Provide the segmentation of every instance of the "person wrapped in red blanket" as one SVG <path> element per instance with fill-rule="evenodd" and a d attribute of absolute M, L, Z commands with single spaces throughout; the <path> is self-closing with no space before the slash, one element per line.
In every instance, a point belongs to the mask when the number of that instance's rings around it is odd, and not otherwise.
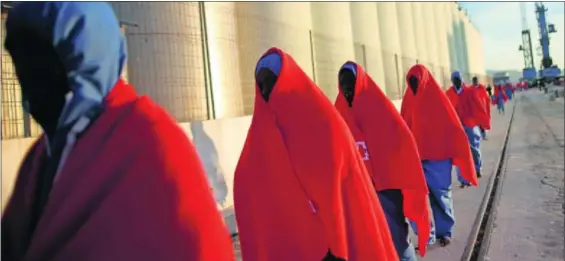
<path fill-rule="evenodd" d="M 360 65 L 353 62 L 347 62 L 342 66 L 338 76 L 339 92 L 334 105 L 347 123 L 364 160 L 368 171 L 372 178 L 389 225 L 395 246 L 401 261 L 417 261 L 415 251 L 410 242 L 406 218 L 415 221 L 421 233 L 418 242 L 419 253 L 425 255 L 430 227 L 430 222 L 428 210 L 428 191 L 416 143 L 408 127 L 392 103 Z"/>
<path fill-rule="evenodd" d="M 476 172 L 477 172 L 477 177 L 481 178 L 482 158 L 480 151 L 480 145 L 482 137 L 481 131 L 483 130 L 490 129 L 490 116 L 487 112 L 486 106 L 491 107 L 487 100 L 486 90 L 485 90 L 475 86 L 476 80 L 474 79 L 472 86 L 464 88 L 462 92 L 458 95 L 458 99 L 457 103 L 454 107 L 466 133 L 472 154 Z M 457 71 L 452 73 L 452 81 L 455 86 L 464 84 L 460 72 Z M 461 189 L 471 185 L 472 184 L 463 177 L 459 168 L 457 168 L 457 177 L 461 184 Z"/>
<path fill-rule="evenodd" d="M 485 123 L 481 126 L 480 125 L 481 136 L 483 140 L 487 140 L 487 131 L 490 130 L 491 120 L 491 99 L 486 89 L 483 84 L 478 83 L 478 79 L 475 75 L 472 79 L 472 85 L 469 87 L 474 87 L 476 90 L 478 95 L 482 102 L 487 119 Z"/>
<path fill-rule="evenodd" d="M 474 185 L 478 185 L 478 181 L 465 131 L 452 105 L 431 74 L 423 65 L 415 65 L 407 73 L 406 80 L 409 87 L 404 94 L 401 109 L 401 115 L 412 132 L 417 144 L 430 194 L 429 193 L 430 204 L 432 209 L 434 225 L 431 229 L 429 244 L 433 243 L 438 238 L 442 247 L 450 244 L 455 223 L 451 187 L 451 177 L 452 165 L 459 166 L 463 177 Z M 419 233 L 416 226 L 411 223 L 415 232 Z"/>
<path fill-rule="evenodd" d="M 26 155 L 19 171 L 13 194 L 2 217 L 2 261 L 99 261 L 103 260 L 146 261 L 164 260 L 171 261 L 186 261 L 235 260 L 230 237 L 209 190 L 209 185 L 197 154 L 190 141 L 170 115 L 147 96 L 137 97 L 133 87 L 119 79 L 126 57 L 125 44 L 117 20 L 110 5 L 103 2 L 20 2 L 12 8 L 6 22 L 6 48 L 12 57 L 22 89 L 24 107 L 45 130 Z"/>
<path fill-rule="evenodd" d="M 234 183 L 234 203 L 243 260 L 248 261 L 286 261 L 290 260 L 319 261 L 341 260 L 354 261 L 379 260 L 393 261 L 398 260 L 384 214 L 354 141 L 345 123 L 326 96 L 299 67 L 290 55 L 277 48 L 270 48 L 259 60 L 256 69 L 256 89 L 255 106 L 250 128 L 235 172 Z"/>
<path fill-rule="evenodd" d="M 504 108 L 505 103 L 508 101 L 508 96 L 507 98 L 506 93 L 502 84 L 497 84 L 499 85 L 495 85 L 494 94 L 492 100 L 492 105 L 496 105 L 499 114 L 504 114 L 505 111 Z"/>

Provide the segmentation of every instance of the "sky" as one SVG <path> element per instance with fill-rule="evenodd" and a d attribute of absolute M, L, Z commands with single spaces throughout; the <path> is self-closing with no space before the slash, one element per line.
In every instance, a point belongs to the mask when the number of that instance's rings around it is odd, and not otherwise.
<path fill-rule="evenodd" d="M 467 10 L 468 15 L 481 34 L 485 53 L 485 66 L 487 70 L 522 70 L 524 66 L 523 54 L 518 49 L 522 42 L 521 34 L 522 28 L 522 18 L 520 5 L 524 4 L 526 8 L 527 23 L 531 33 L 535 65 L 539 67 L 541 60 L 541 51 L 537 51 L 539 44 L 539 37 L 538 33 L 534 2 L 460 2 L 460 5 Z M 563 70 L 565 66 L 565 3 L 561 2 L 543 2 L 547 9 L 547 19 L 549 24 L 554 24 L 556 28 L 557 33 L 550 34 L 550 55 L 552 56 L 554 64 L 556 64 Z"/>

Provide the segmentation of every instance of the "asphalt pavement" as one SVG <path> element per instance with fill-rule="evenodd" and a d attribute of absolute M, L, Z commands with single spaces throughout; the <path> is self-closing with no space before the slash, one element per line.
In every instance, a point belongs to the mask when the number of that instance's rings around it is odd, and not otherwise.
<path fill-rule="evenodd" d="M 495 225 L 492 233 L 487 255 L 488 260 L 499 261 L 551 261 L 564 260 L 565 256 L 564 241 L 565 232 L 564 221 L 565 216 L 564 193 L 564 176 L 565 166 L 563 141 L 564 133 L 565 105 L 562 97 L 551 102 L 548 96 L 536 90 L 532 90 L 521 94 L 517 107 L 509 142 L 503 182 L 501 196 L 496 208 Z"/>

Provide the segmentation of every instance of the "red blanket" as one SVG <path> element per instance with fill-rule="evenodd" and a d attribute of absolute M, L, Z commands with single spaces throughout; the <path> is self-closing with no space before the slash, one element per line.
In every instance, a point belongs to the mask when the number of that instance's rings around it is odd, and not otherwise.
<path fill-rule="evenodd" d="M 430 228 L 430 223 L 428 211 L 428 190 L 421 163 L 416 143 L 408 127 L 392 103 L 360 65 L 348 61 L 356 67 L 356 77 L 354 101 L 350 107 L 342 92 L 341 87 L 335 102 L 335 106 L 347 123 L 365 160 L 365 164 L 377 190 L 400 189 L 404 196 L 404 214 L 411 220 L 415 221 L 420 232 L 418 245 L 421 255 L 425 254 Z"/>
<path fill-rule="evenodd" d="M 36 229 L 30 239 L 29 223 L 37 176 L 46 145 L 42 136 L 33 146 L 26 156 L 19 172 L 13 195 L 2 218 L 2 259 L 14 261 L 103 261 L 125 260 L 148 261 L 162 260 L 173 261 L 190 261 L 235 260 L 230 238 L 210 192 L 208 183 L 197 154 L 188 138 L 171 117 L 160 107 L 145 96 L 137 97 L 132 87 L 120 80 L 105 100 L 105 110 L 82 135 L 75 144 L 56 180 Z"/>
<path fill-rule="evenodd" d="M 455 110 L 460 120 L 464 126 L 469 127 L 479 126 L 485 129 L 490 129 L 490 124 L 488 116 L 484 106 L 485 101 L 480 97 L 479 90 L 471 87 L 464 90 L 460 95 L 457 105 L 455 106 Z"/>
<path fill-rule="evenodd" d="M 459 166 L 462 176 L 473 185 L 478 185 L 478 181 L 468 141 L 461 122 L 450 102 L 433 77 L 425 67 L 421 65 L 415 65 L 408 72 L 406 78 L 407 82 L 410 76 L 415 76 L 418 80 L 418 85 L 416 94 L 409 88 L 406 89 L 401 108 L 401 115 L 407 123 L 417 143 L 421 159 L 424 160 L 441 160 L 452 159 L 454 165 Z"/>
<path fill-rule="evenodd" d="M 256 261 L 321 260 L 329 250 L 336 256 L 351 261 L 384 260 L 398 260 L 388 228 L 387 222 L 366 170 L 345 123 L 323 93 L 298 66 L 291 56 L 276 48 L 270 48 L 263 57 L 276 52 L 280 58 L 278 79 L 267 103 L 256 86 L 255 109 L 246 141 L 235 172 L 234 189 L 235 210 L 240 237 L 242 256 L 245 261 Z"/>

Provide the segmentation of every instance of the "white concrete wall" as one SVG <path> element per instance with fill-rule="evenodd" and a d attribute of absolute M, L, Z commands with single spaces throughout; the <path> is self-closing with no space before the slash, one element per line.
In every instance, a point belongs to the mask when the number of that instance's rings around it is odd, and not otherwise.
<path fill-rule="evenodd" d="M 247 135 L 248 130 L 251 122 L 251 116 L 234 118 L 227 118 L 207 121 L 187 123 L 179 123 L 188 136 L 193 142 L 197 149 L 206 171 L 210 182 L 213 188 L 218 207 L 222 212 L 231 232 L 236 232 L 236 228 L 233 213 L 233 179 L 236 166 Z M 17 173 L 24 156 L 36 138 L 27 138 L 25 139 L 18 139 L 2 140 L 1 146 L 2 180 L 2 212 L 12 192 Z M 393 102 L 398 110 L 400 110 L 401 100 L 394 100 Z"/>
<path fill-rule="evenodd" d="M 397 63 L 395 55 L 397 56 L 400 62 L 402 56 L 400 43 L 400 39 L 396 9 L 396 2 L 376 2 L 380 34 L 380 40 L 383 51 L 383 63 L 385 75 L 385 80 L 383 81 L 386 92 L 389 96 L 396 97 L 401 97 L 402 94 L 400 88 L 399 83 L 401 84 L 404 80 L 402 75 L 397 75 Z M 400 64 L 398 64 L 398 65 L 400 69 Z"/>
<path fill-rule="evenodd" d="M 477 39 L 475 39 L 475 30 L 468 17 L 464 16 L 463 19 L 465 37 L 466 41 L 467 51 L 467 55 L 468 71 L 473 75 L 475 75 L 477 70 L 476 65 L 476 50 L 475 52 L 476 43 Z M 471 79 L 465 79 L 470 83 Z"/>
<path fill-rule="evenodd" d="M 421 7 L 422 16 L 427 19 L 427 20 L 424 26 L 425 38 L 427 45 L 427 53 L 429 65 L 428 64 L 430 70 L 433 74 L 437 80 L 440 75 L 439 64 L 439 56 L 438 37 L 436 31 L 435 19 L 431 18 L 429 15 L 434 13 L 434 8 L 437 8 L 437 3 L 433 2 L 422 2 L 422 9 Z"/>
<path fill-rule="evenodd" d="M 213 119 L 217 119 L 227 117 L 236 117 L 244 115 L 243 92 L 243 85 L 239 68 L 239 60 L 240 54 L 238 49 L 237 20 L 235 2 L 204 2 L 205 25 L 207 36 L 207 41 L 208 55 L 210 67 L 210 84 L 212 101 L 214 113 Z"/>
<path fill-rule="evenodd" d="M 245 114 L 248 115 L 253 112 L 255 89 L 254 70 L 258 60 L 270 47 L 278 47 L 290 54 L 305 73 L 312 77 L 313 75 L 312 59 L 310 39 L 311 21 L 311 11 L 309 2 L 236 2 L 237 30 L 237 44 L 240 56 L 239 70 L 241 75 L 243 97 L 245 109 Z"/>
<path fill-rule="evenodd" d="M 458 45 L 456 32 L 455 27 L 455 3 L 449 2 L 445 2 L 444 5 L 443 11 L 445 15 L 444 15 L 446 22 L 445 27 L 446 25 L 446 30 L 449 52 L 450 68 L 450 72 L 457 70 L 459 70 L 459 60 L 457 50 Z"/>
<path fill-rule="evenodd" d="M 313 43 L 315 78 L 317 84 L 331 101 L 335 100 L 338 93 L 337 84 L 337 79 L 338 71 L 343 63 L 349 60 L 355 60 L 355 46 L 353 40 L 352 22 L 350 6 L 350 2 L 311 2 L 313 38 Z"/>
<path fill-rule="evenodd" d="M 465 24 L 464 22 L 466 17 L 463 11 L 456 10 L 456 16 L 455 23 L 457 30 L 456 29 L 457 34 L 456 34 L 458 42 L 457 46 L 457 50 L 459 65 L 459 70 L 465 73 L 469 73 L 468 51 L 467 53 L 468 47 L 468 42 L 466 38 L 465 29 Z M 463 80 L 467 81 L 470 79 L 465 79 Z"/>
<path fill-rule="evenodd" d="M 418 62 L 421 64 L 428 64 L 429 62 L 428 49 L 428 45 L 432 45 L 426 41 L 426 35 L 425 28 L 427 21 L 427 16 L 423 16 L 422 6 L 425 2 L 411 2 L 412 7 L 413 21 L 414 39 L 418 41 L 415 43 Z"/>
<path fill-rule="evenodd" d="M 401 50 L 403 57 L 410 59 L 417 59 L 419 55 L 416 45 L 417 42 L 420 43 L 420 39 L 416 38 L 415 27 L 414 28 L 415 22 L 413 8 L 413 2 L 396 2 L 396 7 L 398 28 L 400 32 L 399 38 L 400 42 Z"/>
<path fill-rule="evenodd" d="M 147 94 L 164 107 L 176 119 L 180 121 L 187 121 L 208 119 L 208 109 L 205 79 L 201 28 L 199 7 L 197 2 L 172 2 L 165 4 L 157 2 L 110 2 L 117 16 L 121 20 L 137 24 L 137 27 L 128 27 L 126 31 L 128 58 L 128 79 L 140 94 Z"/>
<path fill-rule="evenodd" d="M 384 92 L 385 80 L 385 75 L 382 56 L 382 48 L 380 40 L 379 22 L 377 16 L 377 10 L 375 2 L 350 2 L 352 26 L 353 40 L 357 43 L 361 43 L 365 46 L 364 50 L 360 50 L 360 48 L 355 48 L 355 60 L 360 63 L 365 59 L 365 70 L 379 86 Z"/>
<path fill-rule="evenodd" d="M 443 82 L 439 80 L 439 75 L 437 81 L 446 85 L 442 87 L 448 87 L 450 83 L 450 73 L 451 69 L 450 52 L 450 47 L 448 41 L 448 20 L 449 14 L 445 12 L 447 2 L 436 2 L 435 4 L 433 16 L 430 18 L 434 20 L 436 34 L 438 38 L 437 41 L 439 60 L 439 64 L 442 68 L 441 73 L 441 77 L 443 78 Z"/>

